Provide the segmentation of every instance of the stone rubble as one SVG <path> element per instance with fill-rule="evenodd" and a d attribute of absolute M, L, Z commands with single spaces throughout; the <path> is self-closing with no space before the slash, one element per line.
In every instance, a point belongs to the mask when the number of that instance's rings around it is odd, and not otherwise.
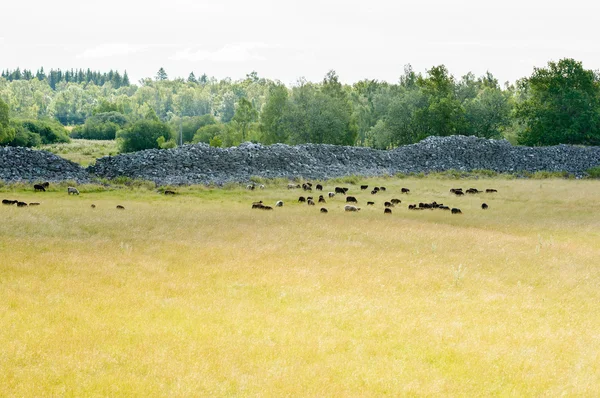
<path fill-rule="evenodd" d="M 98 159 L 96 164 L 84 169 L 75 164 L 50 153 L 20 148 L 0 148 L 0 179 L 6 181 L 74 180 L 80 182 L 86 182 L 96 177 L 112 179 L 120 176 L 153 181 L 159 185 L 224 184 L 230 182 L 247 182 L 253 177 L 294 179 L 299 178 L 322 180 L 351 175 L 372 176 L 452 170 L 469 171 L 481 169 L 510 173 L 545 171 L 565 171 L 580 177 L 586 175 L 586 170 L 600 165 L 600 147 L 582 147 L 567 145 L 548 147 L 530 147 L 512 146 L 507 140 L 494 140 L 463 136 L 429 137 L 418 143 L 384 151 L 369 148 L 311 144 L 292 146 L 280 144 L 265 146 L 260 144 L 244 143 L 237 147 L 225 148 L 216 148 L 203 144 L 188 145 L 168 150 L 149 150 Z"/>

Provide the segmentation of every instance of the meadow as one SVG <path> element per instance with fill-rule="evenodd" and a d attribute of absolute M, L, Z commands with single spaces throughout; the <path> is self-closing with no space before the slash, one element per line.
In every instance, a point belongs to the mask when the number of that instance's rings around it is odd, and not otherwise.
<path fill-rule="evenodd" d="M 327 201 L 328 214 L 296 202 L 301 190 L 287 190 L 284 183 L 268 184 L 264 191 L 232 186 L 222 189 L 202 187 L 179 188 L 172 198 L 145 187 L 80 186 L 81 196 L 68 196 L 63 185 L 41 194 L 21 185 L 0 186 L 0 198 L 42 203 L 37 207 L 0 206 L 0 396 L 479 396 L 600 396 L 600 182 L 591 180 L 546 180 L 393 178 L 360 180 L 368 185 L 386 185 L 387 191 L 373 196 L 341 181 L 359 201 L 360 213 L 344 213 L 343 195 Z M 463 210 L 461 216 L 442 211 L 408 211 L 408 204 L 434 200 Z M 457 197 L 449 193 L 450 187 L 497 188 L 499 193 Z M 271 211 L 251 210 L 251 202 L 261 200 L 272 205 L 281 198 L 286 204 Z M 390 215 L 383 215 L 383 201 L 396 197 L 403 201 Z M 411 188 L 410 195 L 400 195 L 401 186 Z M 333 191 L 334 182 L 325 182 L 325 191 Z M 367 199 L 377 202 L 374 208 L 364 206 Z M 490 205 L 489 211 L 480 210 L 482 201 Z"/>
<path fill-rule="evenodd" d="M 116 155 L 119 153 L 117 140 L 98 140 L 72 139 L 70 143 L 60 143 L 43 145 L 38 149 L 50 152 L 86 167 L 95 163 L 97 158 L 112 155 Z"/>

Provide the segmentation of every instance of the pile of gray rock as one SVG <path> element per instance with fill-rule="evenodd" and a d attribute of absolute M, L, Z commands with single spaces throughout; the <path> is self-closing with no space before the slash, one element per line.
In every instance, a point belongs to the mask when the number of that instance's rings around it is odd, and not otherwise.
<path fill-rule="evenodd" d="M 586 170 L 600 165 L 600 147 L 582 147 L 563 145 L 548 147 L 516 147 L 504 140 L 492 140 L 462 136 L 430 137 L 416 144 L 404 146 L 392 150 L 382 151 L 368 148 L 310 144 L 294 146 L 279 144 L 267 146 L 249 143 L 230 148 L 214 148 L 205 144 L 189 145 L 167 150 L 149 150 L 98 159 L 96 164 L 85 169 L 50 153 L 20 148 L 0 148 L 0 179 L 7 181 L 44 181 L 73 180 L 84 182 L 97 177 L 112 179 L 121 176 L 137 179 L 150 180 L 162 185 L 214 184 L 221 185 L 228 182 L 247 182 L 252 177 L 326 179 L 350 175 L 373 176 L 401 173 L 430 172 L 450 170 L 469 171 L 481 169 L 512 173 L 544 171 L 564 171 L 580 176 L 585 175 Z"/>
<path fill-rule="evenodd" d="M 269 146 L 247 143 L 231 148 L 214 148 L 204 144 L 188 145 L 169 150 L 151 150 L 99 159 L 89 171 L 98 176 L 109 178 L 120 176 L 150 180 L 160 184 L 221 184 L 229 182 L 246 182 L 253 176 L 269 178 L 287 178 L 302 177 L 310 179 L 326 179 L 350 175 L 373 176 L 400 173 L 443 171 L 453 169 L 463 171 L 482 169 L 513 173 L 543 171 L 566 171 L 582 177 L 589 168 L 600 165 L 600 147 L 579 147 L 564 145 L 549 147 L 515 147 L 505 140 L 493 140 L 462 136 L 430 137 L 416 144 L 404 146 L 388 151 L 373 150 L 369 148 L 311 144 L 292 146 L 278 144 Z"/>
<path fill-rule="evenodd" d="M 0 147 L 0 180 L 7 182 L 42 182 L 46 181 L 53 182 L 57 182 L 71 180 L 81 183 L 89 182 L 90 178 L 89 173 L 77 164 L 49 152 L 17 147 Z"/>

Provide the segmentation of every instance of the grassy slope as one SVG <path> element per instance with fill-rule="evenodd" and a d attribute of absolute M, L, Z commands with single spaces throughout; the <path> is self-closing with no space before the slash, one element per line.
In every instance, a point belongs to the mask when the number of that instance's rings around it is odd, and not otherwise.
<path fill-rule="evenodd" d="M 0 396 L 83 395 L 155 396 L 226 395 L 378 396 L 383 395 L 600 395 L 600 270 L 597 263 L 600 256 L 600 183 L 592 181 L 516 180 L 457 181 L 427 179 L 368 181 L 388 186 L 388 192 L 374 197 L 378 207 L 347 215 L 340 197 L 327 204 L 330 214 L 292 202 L 301 192 L 272 187 L 256 192 L 185 187 L 177 197 L 164 197 L 150 191 L 83 192 L 79 197 L 69 197 L 61 190 L 43 194 L 5 188 L 0 197 L 43 202 L 39 208 L 0 207 L 0 368 Z M 401 185 L 411 188 L 410 202 L 434 200 L 462 208 L 464 215 L 456 217 L 442 211 L 408 212 L 407 197 L 398 194 Z M 499 194 L 454 198 L 446 192 L 456 186 L 498 187 Z M 283 198 L 287 205 L 272 212 L 250 210 L 249 202 L 262 199 L 271 203 Z M 381 203 L 395 196 L 404 200 L 401 208 L 384 217 Z M 351 187 L 361 203 L 374 198 Z M 487 213 L 478 208 L 483 199 L 491 206 Z M 114 209 L 117 203 L 127 207 L 123 213 Z"/>
<path fill-rule="evenodd" d="M 61 144 L 54 144 L 44 145 L 38 149 L 40 149 L 54 153 L 64 158 L 80 164 L 85 167 L 91 164 L 95 163 L 96 159 L 105 156 L 118 154 L 117 142 L 114 140 L 97 140 L 71 139 L 71 143 Z"/>

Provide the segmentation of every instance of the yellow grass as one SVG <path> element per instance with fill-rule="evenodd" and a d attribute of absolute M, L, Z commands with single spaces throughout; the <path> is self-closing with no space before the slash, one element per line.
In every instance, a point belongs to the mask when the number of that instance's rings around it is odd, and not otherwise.
<path fill-rule="evenodd" d="M 422 396 L 600 396 L 600 183 L 591 181 L 520 181 L 499 180 L 459 181 L 426 179 L 422 180 L 370 180 L 370 185 L 386 184 L 388 192 L 375 196 L 376 208 L 364 208 L 365 200 L 374 198 L 352 186 L 364 210 L 357 214 L 343 213 L 342 197 L 328 202 L 329 214 L 320 214 L 317 209 L 292 202 L 302 192 L 267 186 L 266 191 L 184 189 L 174 198 L 143 190 L 86 193 L 68 198 L 65 192 L 32 193 L 21 190 L 0 192 L 1 198 L 43 202 L 37 209 L 0 206 L 0 396 Z M 408 212 L 407 203 L 433 200 L 463 209 L 462 217 L 440 211 Z M 499 194 L 456 198 L 447 192 L 453 186 L 499 189 Z M 269 204 L 283 198 L 285 207 L 269 212 L 249 209 L 251 201 L 262 199 Z M 397 197 L 404 201 L 390 217 L 383 214 L 382 202 Z M 398 194 L 401 186 L 412 188 L 409 196 Z M 491 206 L 487 212 L 478 209 L 483 200 Z M 126 211 L 116 211 L 117 203 L 126 206 Z"/>
<path fill-rule="evenodd" d="M 97 158 L 118 154 L 118 146 L 116 140 L 98 140 L 76 139 L 71 139 L 71 142 L 67 143 L 50 144 L 41 146 L 39 149 L 51 152 L 66 159 L 81 164 L 84 168 L 95 163 Z"/>

